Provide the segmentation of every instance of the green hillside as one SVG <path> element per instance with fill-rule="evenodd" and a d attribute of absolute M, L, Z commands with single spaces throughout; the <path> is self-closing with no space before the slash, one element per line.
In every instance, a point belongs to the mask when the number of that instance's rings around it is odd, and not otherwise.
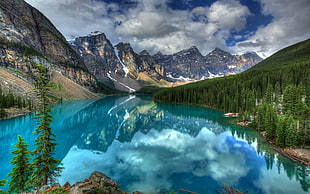
<path fill-rule="evenodd" d="M 240 121 L 251 121 L 253 126 L 261 130 L 265 130 L 265 123 L 267 119 L 263 118 L 257 120 L 259 112 L 273 112 L 279 116 L 292 116 L 295 121 L 298 122 L 297 131 L 304 131 L 299 135 L 310 135 L 306 132 L 309 127 L 310 83 L 310 39 L 293 45 L 281 50 L 250 69 L 242 73 L 237 75 L 207 80 L 173 88 L 162 90 L 154 95 L 154 100 L 162 102 L 200 105 L 221 110 L 227 112 L 240 112 Z M 270 137 L 275 137 L 275 132 L 270 135 Z M 272 119 L 276 122 L 280 119 Z M 277 128 L 274 124 L 273 128 Z M 300 123 L 304 124 L 301 127 Z"/>
<path fill-rule="evenodd" d="M 310 39 L 303 41 L 293 45 L 285 48 L 274 54 L 270 57 L 264 60 L 258 64 L 253 67 L 252 70 L 261 68 L 270 67 L 274 68 L 277 67 L 282 67 L 286 65 L 303 64 L 309 64 L 310 54 Z"/>
<path fill-rule="evenodd" d="M 285 87 L 290 84 L 297 85 L 301 83 L 308 89 L 306 94 L 309 94 L 310 80 L 310 39 L 286 48 L 276 53 L 258 64 L 252 68 L 242 73 L 237 75 L 207 80 L 202 81 L 177 87 L 163 90 L 157 93 L 153 98 L 157 101 L 175 103 L 197 104 L 204 105 L 226 111 L 238 111 L 239 107 L 233 104 L 242 99 L 234 99 L 240 96 L 241 93 L 254 93 L 255 97 L 259 98 L 263 97 L 267 89 L 268 84 L 282 93 Z"/>

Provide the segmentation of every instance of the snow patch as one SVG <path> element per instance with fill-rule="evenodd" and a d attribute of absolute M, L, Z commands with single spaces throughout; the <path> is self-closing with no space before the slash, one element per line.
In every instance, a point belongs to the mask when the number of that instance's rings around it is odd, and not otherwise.
<path fill-rule="evenodd" d="M 124 73 L 125 71 L 125 77 L 127 77 L 127 75 L 129 72 L 129 71 L 125 65 L 121 60 L 118 54 L 118 51 L 116 47 L 115 46 L 114 51 L 116 56 L 118 60 L 122 66 L 123 68 Z"/>
<path fill-rule="evenodd" d="M 228 65 L 226 66 L 230 69 L 236 68 L 238 66 L 234 65 Z"/>
<path fill-rule="evenodd" d="M 173 77 L 171 74 L 173 73 L 169 72 L 165 74 L 167 75 L 166 76 L 172 79 L 180 80 L 187 81 L 195 81 L 195 80 L 190 78 L 186 78 L 182 76 L 177 77 L 179 78 Z"/>
<path fill-rule="evenodd" d="M 107 76 L 113 81 L 118 83 L 123 86 L 129 90 L 129 93 L 135 92 L 136 90 L 130 87 L 123 83 L 118 81 L 111 76 L 110 74 L 112 72 L 107 73 Z"/>
<path fill-rule="evenodd" d="M 208 69 L 209 78 L 223 77 L 223 75 L 221 74 L 212 74 Z"/>
<path fill-rule="evenodd" d="M 124 104 L 129 101 L 137 97 L 134 95 L 130 95 L 127 99 L 115 106 L 114 106 L 110 109 L 109 110 L 107 114 L 111 114 L 112 111 L 116 108 L 123 105 Z M 127 113 L 128 113 L 128 115 L 129 115 L 128 111 L 126 109 L 126 115 L 125 113 L 124 119 L 126 119 L 126 121 L 129 117 L 130 116 L 126 117 Z"/>

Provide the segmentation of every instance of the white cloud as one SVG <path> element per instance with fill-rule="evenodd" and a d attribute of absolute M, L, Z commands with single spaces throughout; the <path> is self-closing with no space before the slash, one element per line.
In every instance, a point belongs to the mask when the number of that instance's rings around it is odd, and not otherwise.
<path fill-rule="evenodd" d="M 82 0 L 25 0 L 29 3 L 44 13 L 67 38 L 86 35 L 93 31 L 100 31 L 104 32 L 114 45 L 120 42 L 130 42 L 136 52 L 146 49 L 153 54 L 159 51 L 166 54 L 171 54 L 195 45 L 199 48 L 202 54 L 206 54 L 216 47 L 222 48 L 236 53 L 240 53 L 250 51 L 256 51 L 262 56 L 267 56 L 284 47 L 310 37 L 310 27 L 309 23 L 310 13 L 310 8 L 308 0 L 259 0 L 262 14 L 273 16 L 271 23 L 264 26 L 260 26 L 256 32 L 249 32 L 248 35 L 243 35 L 247 40 L 240 42 L 234 47 L 229 47 L 225 44 L 227 40 L 235 37 L 236 42 L 242 38 L 237 34 L 247 26 L 247 17 L 253 16 L 248 7 L 244 6 L 237 0 L 220 0 L 215 2 L 209 6 L 201 7 L 196 7 L 191 10 L 176 10 L 168 6 L 169 0 L 133 0 L 127 5 L 112 3 L 105 3 L 104 1 Z M 183 0 L 182 2 L 190 5 L 192 0 Z"/>
<path fill-rule="evenodd" d="M 242 52 L 248 50 L 252 50 L 258 52 L 262 56 L 266 57 L 272 54 L 276 51 L 284 47 L 288 46 L 292 44 L 309 38 L 310 36 L 310 24 L 309 20 L 310 16 L 310 8 L 308 0 L 298 0 L 294 1 L 286 0 L 260 0 L 262 7 L 262 13 L 266 15 L 271 15 L 273 18 L 271 23 L 265 26 L 261 26 L 254 35 L 250 36 L 248 40 L 238 43 L 236 49 Z"/>
<path fill-rule="evenodd" d="M 141 12 L 137 15 L 138 16 L 126 21 L 121 25 L 116 28 L 116 32 L 120 34 L 124 34 L 126 36 L 137 37 L 141 38 L 148 37 L 152 37 L 154 38 L 161 37 L 166 34 L 172 33 L 176 30 L 177 30 L 174 26 L 167 23 L 165 17 L 164 17 L 156 12 Z"/>
<path fill-rule="evenodd" d="M 167 4 L 171 0 L 130 0 L 134 3 L 130 8 L 124 9 L 118 4 L 109 4 L 102 1 L 82 0 L 26 0 L 45 14 L 67 38 L 85 35 L 93 31 L 100 31 L 104 32 L 114 45 L 121 41 L 131 43 L 137 53 L 145 49 L 152 53 L 160 51 L 167 54 L 171 54 L 195 45 L 201 50 L 202 54 L 206 54 L 216 47 L 225 47 L 226 43 L 225 39 L 229 36 L 231 30 L 237 31 L 244 28 L 249 11 L 247 8 L 235 0 L 230 1 L 226 0 L 222 0 L 214 3 L 211 7 L 199 7 L 192 10 L 172 10 Z M 189 4 L 192 2 L 187 0 L 183 2 Z"/>
<path fill-rule="evenodd" d="M 94 31 L 101 31 L 105 32 L 108 36 L 113 37 L 114 31 L 114 21 L 120 18 L 118 11 L 119 8 L 117 4 L 108 4 L 101 1 L 83 0 L 65 0 L 67 1 L 59 0 L 25 0 L 30 4 L 35 7 L 51 20 L 51 21 L 61 32 L 65 37 L 69 39 L 77 36 L 81 36 L 86 35 Z"/>
<path fill-rule="evenodd" d="M 245 6 L 241 5 L 238 1 L 225 0 L 221 0 L 212 4 L 210 8 L 208 13 L 208 17 L 209 21 L 218 24 L 220 29 L 233 30 L 239 31 L 243 29 L 245 27 L 246 21 L 246 17 L 250 15 L 250 13 L 249 9 Z"/>

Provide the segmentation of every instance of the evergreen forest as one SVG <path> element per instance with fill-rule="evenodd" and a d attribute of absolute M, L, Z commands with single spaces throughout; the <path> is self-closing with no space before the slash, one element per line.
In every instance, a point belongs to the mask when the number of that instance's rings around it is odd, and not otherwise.
<path fill-rule="evenodd" d="M 8 116 L 7 108 L 8 109 L 9 109 L 13 107 L 21 109 L 23 108 L 27 108 L 28 107 L 30 111 L 32 109 L 32 105 L 31 101 L 28 100 L 28 101 L 19 96 L 14 95 L 12 92 L 5 93 L 2 89 L 0 84 L 0 118 L 4 118 Z"/>
<path fill-rule="evenodd" d="M 279 146 L 285 147 L 310 146 L 310 39 L 304 41 L 283 49 L 241 74 L 206 80 L 160 91 L 154 95 L 154 100 L 159 102 L 200 105 L 228 112 L 239 113 L 238 118 L 239 122 L 244 122 L 255 128 L 265 134 L 268 139 L 272 140 Z"/>

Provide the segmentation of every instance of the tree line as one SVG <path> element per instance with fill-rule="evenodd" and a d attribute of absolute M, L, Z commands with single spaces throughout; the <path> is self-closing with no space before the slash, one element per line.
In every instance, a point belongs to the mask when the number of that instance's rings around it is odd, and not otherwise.
<path fill-rule="evenodd" d="M 310 120 L 309 116 L 310 98 L 310 59 L 309 55 L 310 45 L 310 40 L 309 40 L 287 48 L 277 53 L 271 57 L 247 71 L 240 74 L 226 77 L 212 79 L 173 88 L 162 90 L 154 95 L 154 100 L 162 102 L 192 104 L 205 106 L 227 112 L 239 112 L 239 121 L 252 121 L 251 126 L 261 131 L 266 131 L 267 138 L 273 139 L 280 146 L 310 145 Z"/>
<path fill-rule="evenodd" d="M 5 110 L 14 107 L 21 109 L 24 108 L 29 108 L 29 110 L 32 110 L 33 107 L 32 102 L 31 100 L 26 100 L 19 96 L 15 96 L 10 90 L 8 93 L 4 93 L 0 84 L 0 118 L 5 118 L 7 115 L 7 111 Z"/>
<path fill-rule="evenodd" d="M 18 138 L 17 144 L 14 146 L 15 150 L 11 152 L 14 156 L 11 161 L 13 167 L 11 171 L 8 175 L 10 179 L 8 183 L 9 187 L 8 193 L 18 193 L 32 191 L 55 181 L 55 177 L 59 176 L 62 169 L 60 161 L 54 158 L 56 142 L 56 137 L 50 126 L 52 122 L 51 109 L 49 106 L 50 101 L 49 92 L 50 87 L 49 80 L 47 77 L 47 69 L 42 65 L 36 65 L 38 72 L 35 79 L 35 87 L 34 92 L 39 101 L 36 113 L 36 123 L 37 127 L 34 132 L 37 136 L 35 142 L 35 148 L 32 152 L 28 149 L 28 145 L 25 141 L 25 139 L 20 136 L 16 137 Z M 2 187 L 6 184 L 7 180 L 0 180 L 0 187 Z M 7 193 L 2 191 L 0 188 L 0 193 Z"/>

